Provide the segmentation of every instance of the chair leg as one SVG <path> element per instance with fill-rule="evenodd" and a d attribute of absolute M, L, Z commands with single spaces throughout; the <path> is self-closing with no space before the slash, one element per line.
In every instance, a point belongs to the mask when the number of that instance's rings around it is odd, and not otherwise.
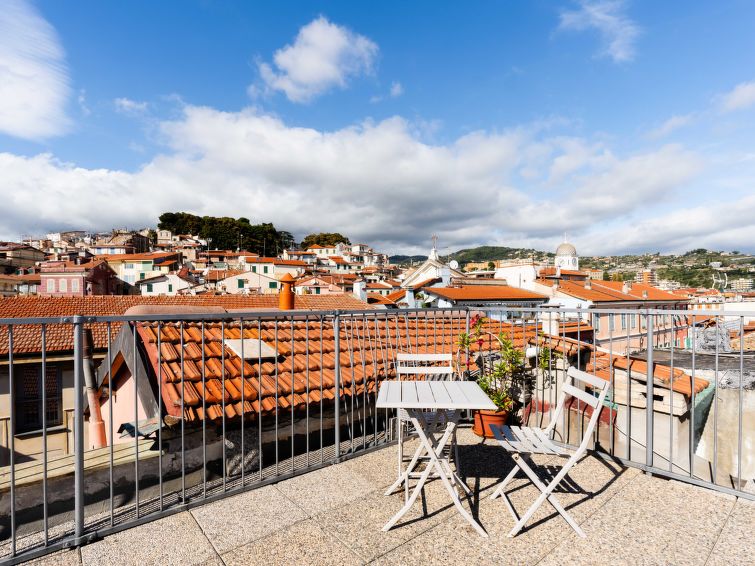
<path fill-rule="evenodd" d="M 516 462 L 514 468 L 513 468 L 491 496 L 490 499 L 495 499 L 503 495 L 506 486 L 513 478 L 519 470 L 519 466 Z"/>
<path fill-rule="evenodd" d="M 569 463 L 563 467 L 561 471 L 547 486 L 541 482 L 534 470 L 528 465 L 525 458 L 520 456 L 517 460 L 521 469 L 525 472 L 532 482 L 541 492 L 540 496 L 536 500 L 511 530 L 508 536 L 513 537 L 521 530 L 543 502 L 547 500 L 573 529 L 580 537 L 585 538 L 585 534 L 576 522 L 566 511 L 552 492 L 561 481 L 571 467 Z"/>

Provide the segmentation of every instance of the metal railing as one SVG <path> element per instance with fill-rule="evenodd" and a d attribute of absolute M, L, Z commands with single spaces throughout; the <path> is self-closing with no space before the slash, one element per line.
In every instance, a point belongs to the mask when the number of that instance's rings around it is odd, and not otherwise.
<path fill-rule="evenodd" d="M 746 349 L 745 313 L 662 310 L 594 310 L 515 307 L 349 311 L 290 311 L 76 317 L 0 320 L 0 384 L 8 383 L 0 409 L 9 416 L 0 481 L 0 560 L 13 564 L 62 548 L 86 543 L 122 529 L 325 466 L 389 443 L 392 414 L 374 408 L 380 381 L 393 378 L 397 352 L 451 352 L 460 357 L 457 336 L 469 330 L 470 316 L 484 312 L 490 334 L 502 333 L 529 356 L 526 379 L 514 393 L 524 424 L 546 426 L 557 403 L 565 370 L 572 364 L 611 381 L 612 391 L 593 442 L 598 453 L 644 470 L 753 499 L 747 484 L 755 475 L 755 390 L 755 358 Z M 579 399 L 574 399 L 556 427 L 559 442 L 578 445 L 588 416 Z M 728 351 L 703 350 L 694 342 L 699 333 L 689 331 L 704 321 L 709 328 L 725 328 Z M 94 448 L 93 409 L 86 401 L 87 374 L 92 369 L 107 443 Z M 57 403 L 74 416 L 56 427 L 48 427 L 48 405 Z M 20 393 L 31 395 L 38 386 L 40 410 L 21 412 Z M 485 342 L 471 352 L 479 369 L 496 348 Z M 94 368 L 84 354 L 84 337 L 91 331 L 95 352 Z M 59 389 L 47 385 L 49 367 L 56 366 L 62 376 Z M 32 428 L 37 417 L 39 431 L 14 433 Z M 655 379 L 646 378 L 650 366 Z"/>

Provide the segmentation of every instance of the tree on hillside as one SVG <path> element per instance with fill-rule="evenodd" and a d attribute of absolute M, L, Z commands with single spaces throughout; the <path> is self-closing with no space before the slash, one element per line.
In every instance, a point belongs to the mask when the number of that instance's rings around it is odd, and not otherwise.
<path fill-rule="evenodd" d="M 159 216 L 158 228 L 168 230 L 176 234 L 189 234 L 198 235 L 203 239 L 210 239 L 212 247 L 218 249 L 243 249 L 261 255 L 278 255 L 283 249 L 294 246 L 294 238 L 290 232 L 277 230 L 272 223 L 251 224 L 248 218 L 242 217 L 236 219 L 229 217 L 198 216 L 184 212 L 166 212 Z"/>
<path fill-rule="evenodd" d="M 318 245 L 326 247 L 332 247 L 339 243 L 351 244 L 350 240 L 346 237 L 339 233 L 317 233 L 308 235 L 301 241 L 301 247 L 306 249 L 314 245 Z"/>

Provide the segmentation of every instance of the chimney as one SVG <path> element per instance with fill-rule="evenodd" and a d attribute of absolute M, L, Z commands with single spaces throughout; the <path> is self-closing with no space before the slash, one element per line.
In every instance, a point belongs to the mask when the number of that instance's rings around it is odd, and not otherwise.
<path fill-rule="evenodd" d="M 624 281 L 622 287 L 622 293 L 627 294 L 628 294 L 631 289 L 631 283 L 628 281 Z"/>
<path fill-rule="evenodd" d="M 93 352 L 93 339 L 91 329 L 85 329 L 83 340 L 84 344 L 83 365 L 86 393 L 90 411 L 89 426 L 89 440 L 90 448 L 95 449 L 107 446 L 107 440 L 105 432 L 105 424 L 102 419 L 99 394 L 94 373 Z M 112 379 L 111 375 L 108 379 Z"/>
<path fill-rule="evenodd" d="M 286 273 L 279 281 L 281 285 L 279 292 L 279 310 L 293 310 L 295 307 L 295 294 L 293 289 L 294 279 L 290 273 Z"/>
<path fill-rule="evenodd" d="M 648 299 L 648 291 L 643 289 L 642 294 L 643 299 Z"/>
<path fill-rule="evenodd" d="M 450 266 L 445 265 L 440 268 L 440 277 L 444 286 L 448 287 L 451 281 Z"/>
<path fill-rule="evenodd" d="M 584 288 L 588 290 L 590 290 L 592 289 L 591 280 L 588 278 L 589 279 L 585 280 Z"/>
<path fill-rule="evenodd" d="M 366 283 L 363 279 L 359 279 L 354 281 L 353 286 L 353 293 L 355 297 L 362 301 L 366 301 L 367 297 L 366 296 Z"/>

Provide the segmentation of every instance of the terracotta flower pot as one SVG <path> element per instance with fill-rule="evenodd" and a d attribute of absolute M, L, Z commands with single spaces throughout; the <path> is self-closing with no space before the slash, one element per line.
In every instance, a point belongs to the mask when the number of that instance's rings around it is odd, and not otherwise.
<path fill-rule="evenodd" d="M 499 410 L 477 410 L 473 412 L 473 426 L 472 431 L 477 435 L 483 438 L 496 438 L 490 428 L 491 425 L 500 426 L 505 425 L 508 419 L 509 411 Z"/>

